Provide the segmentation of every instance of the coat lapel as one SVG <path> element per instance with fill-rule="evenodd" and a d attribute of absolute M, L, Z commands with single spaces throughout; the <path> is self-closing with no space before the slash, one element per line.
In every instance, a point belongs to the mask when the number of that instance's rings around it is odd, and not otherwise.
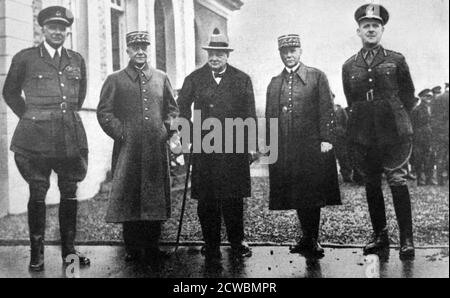
<path fill-rule="evenodd" d="M 44 62 L 56 69 L 59 70 L 59 65 L 57 65 L 53 59 L 45 48 L 44 44 L 42 43 L 40 46 L 40 55 Z"/>
<path fill-rule="evenodd" d="M 358 52 L 357 56 L 355 58 L 355 65 L 356 67 L 367 68 L 368 66 L 366 62 L 363 57 L 362 50 L 359 52 Z"/>

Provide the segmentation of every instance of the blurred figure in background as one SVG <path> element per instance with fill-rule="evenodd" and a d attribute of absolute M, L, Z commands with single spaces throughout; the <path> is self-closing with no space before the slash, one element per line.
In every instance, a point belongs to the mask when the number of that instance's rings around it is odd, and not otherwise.
<path fill-rule="evenodd" d="M 433 133 L 433 145 L 436 156 L 437 174 L 437 181 L 440 186 L 444 186 L 446 178 L 444 173 L 446 173 L 448 179 L 449 142 L 449 103 L 448 82 L 446 85 L 446 92 L 443 94 L 436 96 L 431 105 L 431 117 Z"/>
<path fill-rule="evenodd" d="M 338 104 L 335 104 L 334 106 L 336 118 L 336 147 L 335 145 L 336 152 L 336 156 L 339 164 L 340 170 L 344 183 L 352 183 L 352 169 L 348 153 L 347 129 L 348 115 L 344 108 Z M 333 99 L 336 97 L 333 93 Z"/>
<path fill-rule="evenodd" d="M 419 105 L 415 107 L 411 114 L 411 118 L 414 132 L 413 143 L 413 164 L 417 177 L 417 186 L 435 185 L 433 178 L 433 172 L 434 165 L 432 161 L 432 137 L 431 114 L 431 101 L 433 97 L 432 91 L 429 89 L 425 89 L 419 93 L 420 101 Z"/>

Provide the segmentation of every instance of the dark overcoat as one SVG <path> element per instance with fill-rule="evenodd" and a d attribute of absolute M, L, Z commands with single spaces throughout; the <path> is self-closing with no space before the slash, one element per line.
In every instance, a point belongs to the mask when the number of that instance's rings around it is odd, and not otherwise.
<path fill-rule="evenodd" d="M 177 116 L 178 110 L 167 74 L 147 66 L 140 75 L 131 64 L 127 68 L 108 77 L 103 86 L 98 107 L 98 121 L 105 132 L 115 141 L 113 150 L 112 165 L 113 178 L 112 189 L 109 195 L 109 204 L 106 221 L 114 223 L 141 221 L 164 221 L 170 217 L 170 182 L 167 140 L 170 134 L 170 121 Z"/>
<path fill-rule="evenodd" d="M 215 82 L 209 65 L 205 65 L 188 76 L 185 80 L 178 99 L 178 104 L 180 108 L 180 117 L 191 120 L 192 114 L 192 105 L 202 113 L 202 120 L 210 118 L 218 119 L 222 125 L 222 136 L 225 137 L 225 118 L 233 119 L 240 118 L 244 120 L 251 118 L 256 121 L 255 103 L 252 83 L 250 77 L 241 71 L 229 65 L 219 85 Z M 208 154 L 203 152 L 193 154 L 192 161 L 192 185 L 191 196 L 195 199 L 201 199 L 211 197 L 223 199 L 232 198 L 243 198 L 251 196 L 251 188 L 249 158 L 247 149 L 243 154 L 235 153 L 231 154 L 219 153 Z M 202 132 L 202 137 L 209 133 L 209 129 Z M 237 140 L 233 138 L 234 148 Z M 221 142 L 224 150 L 225 141 Z M 194 119 L 195 123 L 201 119 Z M 245 148 L 247 148 L 247 138 Z"/>
<path fill-rule="evenodd" d="M 389 146 L 394 144 L 411 142 L 413 131 L 409 113 L 411 112 L 415 104 L 414 86 L 406 60 L 402 54 L 381 48 L 369 66 L 363 57 L 362 50 L 344 63 L 343 70 L 343 85 L 348 104 L 350 108 L 348 128 L 349 141 L 367 146 Z M 405 150 L 402 160 L 408 158 L 409 152 Z"/>
<path fill-rule="evenodd" d="M 11 150 L 24 155 L 55 158 L 86 156 L 88 149 L 86 134 L 78 111 L 83 105 L 86 95 L 86 70 L 84 58 L 78 53 L 62 47 L 60 64 L 53 60 L 45 48 L 44 43 L 39 46 L 23 50 L 13 57 L 11 66 L 4 84 L 3 95 L 6 102 L 20 119 L 11 143 Z"/>
<path fill-rule="evenodd" d="M 267 89 L 266 120 L 268 124 L 271 118 L 279 119 L 278 142 L 278 161 L 270 166 L 270 210 L 282 210 L 316 208 L 328 205 L 337 205 L 341 203 L 336 162 L 334 151 L 327 153 L 321 153 L 321 142 L 335 143 L 335 117 L 333 100 L 326 75 L 319 70 L 301 64 L 296 74 L 301 82 L 293 86 L 294 93 L 299 95 L 293 98 L 291 111 L 281 104 L 282 88 L 283 82 L 286 78 L 286 71 L 273 78 Z M 269 132 L 269 126 L 265 129 Z"/>

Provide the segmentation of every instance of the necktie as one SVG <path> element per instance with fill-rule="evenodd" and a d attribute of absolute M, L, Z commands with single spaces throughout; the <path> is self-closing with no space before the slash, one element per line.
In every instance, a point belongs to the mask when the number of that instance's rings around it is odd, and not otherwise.
<path fill-rule="evenodd" d="M 55 51 L 55 54 L 53 58 L 54 61 L 58 66 L 60 62 L 60 56 L 58 51 Z"/>
<path fill-rule="evenodd" d="M 368 65 L 371 65 L 374 59 L 374 55 L 375 57 L 373 50 L 369 50 L 366 57 L 366 61 Z"/>
<path fill-rule="evenodd" d="M 214 78 L 223 78 L 224 77 L 224 73 L 214 73 Z"/>

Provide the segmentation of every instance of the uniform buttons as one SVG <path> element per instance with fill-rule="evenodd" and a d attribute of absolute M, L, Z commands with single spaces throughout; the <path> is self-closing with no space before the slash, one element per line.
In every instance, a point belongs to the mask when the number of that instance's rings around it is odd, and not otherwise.
<path fill-rule="evenodd" d="M 149 117 L 145 117 L 145 120 L 149 120 Z"/>
<path fill-rule="evenodd" d="M 62 97 L 64 101 L 65 100 L 67 99 L 67 96 L 64 96 Z"/>
<path fill-rule="evenodd" d="M 208 106 L 211 108 L 214 108 L 214 105 L 212 104 Z"/>
<path fill-rule="evenodd" d="M 146 98 L 144 98 L 144 102 L 148 102 L 148 99 Z"/>
<path fill-rule="evenodd" d="M 36 120 L 36 117 L 32 117 L 32 120 Z"/>
<path fill-rule="evenodd" d="M 390 72 L 387 72 L 387 75 L 390 75 Z"/>
<path fill-rule="evenodd" d="M 63 83 L 61 83 L 61 87 L 64 87 L 66 85 Z"/>
<path fill-rule="evenodd" d="M 60 72 L 57 74 L 61 75 L 64 73 Z"/>
<path fill-rule="evenodd" d="M 148 91 L 145 89 L 142 91 L 145 93 Z"/>
<path fill-rule="evenodd" d="M 355 79 L 355 76 L 350 77 L 353 79 Z"/>
<path fill-rule="evenodd" d="M 368 72 L 372 72 L 372 69 L 368 69 Z"/>
<path fill-rule="evenodd" d="M 148 106 L 146 109 L 145 107 L 145 111 L 149 111 L 149 110 Z"/>
<path fill-rule="evenodd" d="M 147 82 L 146 81 L 142 81 L 142 83 L 144 86 Z"/>
<path fill-rule="evenodd" d="M 370 77 L 369 82 L 373 82 L 373 78 L 372 80 Z"/>
<path fill-rule="evenodd" d="M 44 77 L 41 75 L 39 75 L 38 78 L 41 79 Z"/>

